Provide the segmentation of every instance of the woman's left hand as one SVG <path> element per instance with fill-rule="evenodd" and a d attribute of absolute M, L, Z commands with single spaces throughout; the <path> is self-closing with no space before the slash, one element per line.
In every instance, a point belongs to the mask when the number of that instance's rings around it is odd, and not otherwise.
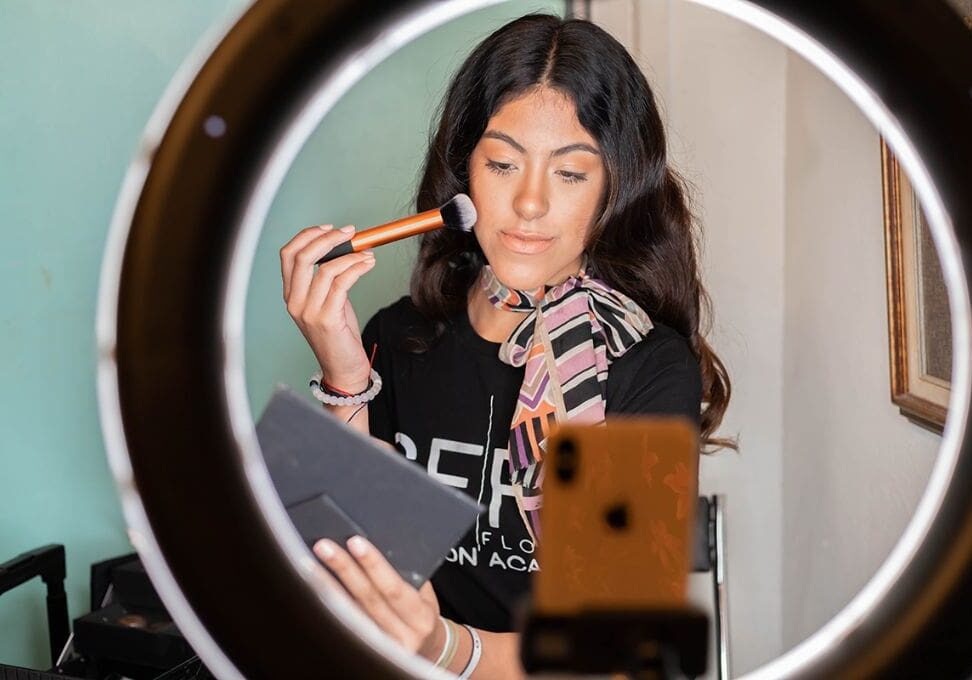
<path fill-rule="evenodd" d="M 439 634 L 442 627 L 439 623 L 439 605 L 430 581 L 418 589 L 406 582 L 388 562 L 382 553 L 363 537 L 356 536 L 349 539 L 346 551 L 333 541 L 322 539 L 314 545 L 314 551 L 341 581 L 362 609 L 388 634 L 409 650 L 431 660 L 439 653 L 443 643 Z"/>

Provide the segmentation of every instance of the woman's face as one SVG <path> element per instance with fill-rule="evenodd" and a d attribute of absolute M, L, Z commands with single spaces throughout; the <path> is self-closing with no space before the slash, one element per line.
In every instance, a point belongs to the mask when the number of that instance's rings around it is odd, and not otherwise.
<path fill-rule="evenodd" d="M 602 198 L 606 180 L 600 149 L 594 139 L 580 124 L 572 100 L 555 90 L 537 89 L 502 106 L 490 119 L 469 160 L 470 194 L 478 215 L 474 231 L 481 248 L 500 281 L 512 288 L 525 290 L 558 283 L 579 271 L 586 240 Z"/>

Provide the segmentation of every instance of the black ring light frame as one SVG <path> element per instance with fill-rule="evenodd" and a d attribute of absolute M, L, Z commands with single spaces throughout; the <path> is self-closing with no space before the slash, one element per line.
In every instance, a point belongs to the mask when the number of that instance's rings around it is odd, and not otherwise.
<path fill-rule="evenodd" d="M 243 379 L 243 313 L 246 285 L 263 218 L 297 151 L 334 102 L 377 63 L 428 29 L 499 0 L 388 3 L 370 0 L 260 0 L 247 8 L 211 52 L 200 52 L 182 69 L 153 116 L 119 197 L 103 267 L 98 317 L 99 395 L 105 439 L 132 540 L 178 625 L 211 669 L 221 677 L 447 677 L 397 649 L 332 585 L 292 528 L 271 487 L 257 447 Z M 970 390 L 969 258 L 972 246 L 972 39 L 958 17 L 941 2 L 870 0 L 823 3 L 794 1 L 694 0 L 760 28 L 807 58 L 836 82 L 882 132 L 911 178 L 928 217 L 948 284 L 953 323 L 953 393 L 942 449 L 916 514 L 885 564 L 850 604 L 811 638 L 752 674 L 751 678 L 862 676 L 922 669 L 928 646 L 972 626 L 972 441 L 967 430 Z M 943 673 L 967 673 L 970 662 L 958 647 L 938 656 Z"/>

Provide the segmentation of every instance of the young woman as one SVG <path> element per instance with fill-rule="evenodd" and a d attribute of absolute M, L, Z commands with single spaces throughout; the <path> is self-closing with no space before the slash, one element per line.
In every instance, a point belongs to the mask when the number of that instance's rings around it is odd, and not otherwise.
<path fill-rule="evenodd" d="M 697 422 L 707 445 L 726 443 L 712 438 L 729 400 L 729 381 L 723 366 L 700 334 L 700 315 L 708 302 L 698 274 L 693 225 L 682 184 L 667 164 L 665 136 L 653 96 L 641 71 L 621 44 L 592 23 L 531 14 L 503 26 L 476 47 L 453 78 L 428 155 L 416 203 L 418 212 L 441 206 L 459 192 L 469 193 L 478 215 L 472 235 L 443 229 L 423 236 L 408 296 L 375 314 L 361 333 L 347 291 L 376 264 L 373 252 L 344 255 L 315 269 L 314 262 L 353 234 L 353 228 L 314 227 L 300 232 L 280 251 L 286 307 L 319 360 L 327 393 L 370 393 L 375 373 L 384 381 L 378 395 L 361 406 L 329 406 L 351 425 L 389 443 L 445 483 L 463 489 L 488 509 L 429 582 L 418 591 L 406 584 L 366 540 L 354 538 L 344 547 L 323 540 L 314 548 L 378 625 L 408 648 L 457 673 L 476 678 L 508 678 L 520 675 L 514 611 L 529 587 L 530 573 L 542 567 L 534 558 L 542 484 L 542 442 L 555 422 L 599 422 L 612 413 L 676 413 Z"/>

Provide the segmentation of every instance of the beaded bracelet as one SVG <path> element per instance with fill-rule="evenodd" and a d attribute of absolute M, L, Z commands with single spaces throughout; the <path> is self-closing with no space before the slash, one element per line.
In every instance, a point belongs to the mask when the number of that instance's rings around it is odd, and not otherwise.
<path fill-rule="evenodd" d="M 331 393 L 323 386 L 323 376 L 321 371 L 314 374 L 309 382 L 309 386 L 314 397 L 323 403 L 332 405 L 345 406 L 363 404 L 370 401 L 380 392 L 382 385 L 381 377 L 375 370 L 371 368 L 368 388 L 363 392 L 356 395 L 343 396 Z"/>

